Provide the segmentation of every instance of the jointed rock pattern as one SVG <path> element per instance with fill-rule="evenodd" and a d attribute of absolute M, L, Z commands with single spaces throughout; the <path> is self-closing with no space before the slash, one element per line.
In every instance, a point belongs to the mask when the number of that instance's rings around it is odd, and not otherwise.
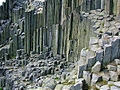
<path fill-rule="evenodd" d="M 0 72 L 0 85 L 1 89 L 8 90 L 29 90 L 33 89 L 38 90 L 86 90 L 90 89 L 97 90 L 95 89 L 106 90 L 119 90 L 120 88 L 120 35 L 120 0 L 47 0 L 43 1 L 39 0 L 6 0 L 0 8 Z"/>

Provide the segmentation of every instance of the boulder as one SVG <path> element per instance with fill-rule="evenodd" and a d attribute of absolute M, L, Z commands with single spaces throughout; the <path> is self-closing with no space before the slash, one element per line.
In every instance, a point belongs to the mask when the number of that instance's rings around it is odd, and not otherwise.
<path fill-rule="evenodd" d="M 114 81 L 118 81 L 118 76 L 117 72 L 111 71 L 109 71 L 111 80 Z"/>
<path fill-rule="evenodd" d="M 87 49 L 85 48 L 84 47 L 81 51 L 81 55 L 82 57 L 86 57 L 87 53 Z"/>
<path fill-rule="evenodd" d="M 117 67 L 112 65 L 107 65 L 108 70 L 111 71 L 116 71 L 117 69 Z"/>
<path fill-rule="evenodd" d="M 117 65 L 117 72 L 119 76 L 120 74 L 120 65 Z"/>
<path fill-rule="evenodd" d="M 55 90 L 62 90 L 63 86 L 62 84 L 58 84 L 57 86 L 56 84 Z"/>
<path fill-rule="evenodd" d="M 120 81 L 118 82 L 114 82 L 114 85 L 120 88 Z"/>
<path fill-rule="evenodd" d="M 115 59 L 115 63 L 118 65 L 120 65 L 120 59 Z"/>
<path fill-rule="evenodd" d="M 109 90 L 109 86 L 108 85 L 105 85 L 101 86 L 100 90 Z"/>
<path fill-rule="evenodd" d="M 98 60 L 96 63 L 92 68 L 92 72 L 96 73 L 99 72 L 100 72 L 101 68 L 101 64 Z"/>
<path fill-rule="evenodd" d="M 66 85 L 64 86 L 63 86 L 62 90 L 75 90 L 74 87 L 75 86 L 70 85 Z"/>
<path fill-rule="evenodd" d="M 98 43 L 98 38 L 94 37 L 91 37 L 90 40 L 89 45 L 99 44 Z"/>
<path fill-rule="evenodd" d="M 51 89 L 49 90 L 53 90 L 56 86 L 56 84 L 55 80 L 51 79 L 49 80 L 47 80 L 44 84 L 44 88 L 50 88 L 47 90 Z"/>
<path fill-rule="evenodd" d="M 74 90 L 82 90 L 83 86 L 85 82 L 85 81 L 82 77 L 81 79 L 77 79 L 75 82 L 77 83 L 74 85 Z"/>
<path fill-rule="evenodd" d="M 103 62 L 103 66 L 104 66 L 110 63 L 111 55 L 111 44 L 108 45 L 107 43 L 104 47 L 104 53 Z"/>
<path fill-rule="evenodd" d="M 92 84 L 91 83 L 91 72 L 89 71 L 83 71 L 83 77 L 88 85 Z"/>
<path fill-rule="evenodd" d="M 82 66 L 78 66 L 78 78 L 82 77 L 83 75 L 83 71 L 85 70 L 86 66 L 87 65 L 80 65 Z"/>
<path fill-rule="evenodd" d="M 103 80 L 105 81 L 109 81 L 110 79 L 110 75 L 107 73 L 105 73 L 102 77 Z"/>
<path fill-rule="evenodd" d="M 97 74 L 93 73 L 92 75 L 91 86 L 95 85 L 97 82 L 101 80 L 101 76 Z"/>
<path fill-rule="evenodd" d="M 120 90 L 120 88 L 115 86 L 111 86 L 110 89 L 111 90 Z"/>

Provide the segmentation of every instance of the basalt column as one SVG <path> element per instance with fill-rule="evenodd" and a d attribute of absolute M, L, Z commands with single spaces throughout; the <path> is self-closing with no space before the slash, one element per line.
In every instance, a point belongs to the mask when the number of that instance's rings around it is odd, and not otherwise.
<path fill-rule="evenodd" d="M 120 0 L 118 0 L 117 5 L 117 16 L 119 16 L 120 14 Z"/>
<path fill-rule="evenodd" d="M 31 9 L 27 9 L 25 13 L 25 31 L 24 29 L 25 33 L 25 50 L 27 54 L 30 54 L 31 49 L 32 51 L 32 45 L 33 47 L 32 43 L 33 45 L 32 41 L 33 35 L 34 26 L 33 28 L 34 22 L 33 20 L 34 8 L 29 8 Z"/>
<path fill-rule="evenodd" d="M 59 25 L 57 24 L 58 25 L 53 25 L 52 28 L 52 48 L 53 56 L 56 56 L 57 55 L 58 47 L 58 35 Z"/>

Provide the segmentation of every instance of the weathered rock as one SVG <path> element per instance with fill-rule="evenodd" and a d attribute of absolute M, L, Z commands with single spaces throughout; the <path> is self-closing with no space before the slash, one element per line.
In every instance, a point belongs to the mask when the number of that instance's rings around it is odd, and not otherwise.
<path fill-rule="evenodd" d="M 120 88 L 120 81 L 118 82 L 114 82 L 114 85 Z"/>
<path fill-rule="evenodd" d="M 118 65 L 120 65 L 120 59 L 115 59 L 115 63 Z"/>
<path fill-rule="evenodd" d="M 48 88 L 52 90 L 55 88 L 56 84 L 55 80 L 52 79 L 48 81 L 43 85 L 45 85 L 44 88 Z"/>
<path fill-rule="evenodd" d="M 99 72 L 100 72 L 101 68 L 101 64 L 98 60 L 92 68 L 92 72 L 96 73 Z"/>
<path fill-rule="evenodd" d="M 110 89 L 111 90 L 120 90 L 120 88 L 115 86 L 111 86 Z"/>
<path fill-rule="evenodd" d="M 94 85 L 99 81 L 101 81 L 101 76 L 98 75 L 94 73 L 92 75 L 91 85 L 93 86 Z"/>
<path fill-rule="evenodd" d="M 112 65 L 107 65 L 108 70 L 111 71 L 116 71 L 117 69 L 117 67 Z"/>
<path fill-rule="evenodd" d="M 102 77 L 103 80 L 105 81 L 109 81 L 110 80 L 110 76 L 109 73 L 105 73 Z"/>
<path fill-rule="evenodd" d="M 83 86 L 85 82 L 85 80 L 81 78 L 82 79 L 78 79 L 75 81 L 76 83 L 74 86 L 74 90 L 82 90 L 83 88 Z"/>
<path fill-rule="evenodd" d="M 91 37 L 90 40 L 89 44 L 91 45 L 98 44 L 98 38 L 95 37 Z"/>
<path fill-rule="evenodd" d="M 105 85 L 101 86 L 100 90 L 109 90 L 109 86 L 108 85 Z"/>
<path fill-rule="evenodd" d="M 57 86 L 56 84 L 55 90 L 62 90 L 63 86 L 62 84 L 58 84 Z"/>
<path fill-rule="evenodd" d="M 91 75 L 90 71 L 83 71 L 83 77 L 88 85 L 92 84 L 91 83 Z"/>
<path fill-rule="evenodd" d="M 118 76 L 117 72 L 111 71 L 109 71 L 111 80 L 114 81 L 118 81 Z"/>
<path fill-rule="evenodd" d="M 104 54 L 103 61 L 103 65 L 106 65 L 110 63 L 111 55 L 111 45 L 107 45 L 107 43 L 104 47 Z"/>
<path fill-rule="evenodd" d="M 117 65 L 117 72 L 119 76 L 120 74 L 120 65 Z"/>
<path fill-rule="evenodd" d="M 74 86 L 70 85 L 67 85 L 63 86 L 62 90 L 74 90 Z"/>
<path fill-rule="evenodd" d="M 79 66 L 78 69 L 78 78 L 82 77 L 83 75 L 83 71 L 85 70 L 86 66 L 87 65 L 81 65 L 83 66 Z"/>

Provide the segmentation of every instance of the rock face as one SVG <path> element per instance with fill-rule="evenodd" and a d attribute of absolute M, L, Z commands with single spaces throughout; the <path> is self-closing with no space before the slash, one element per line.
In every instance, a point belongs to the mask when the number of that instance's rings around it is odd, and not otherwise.
<path fill-rule="evenodd" d="M 119 16 L 120 14 L 120 0 L 7 0 L 0 7 L 0 73 L 0 88 L 13 90 L 22 89 L 37 89 L 64 90 L 80 90 L 84 89 L 87 90 L 89 85 L 96 88 L 101 90 L 105 88 L 110 89 L 119 88 L 119 82 L 116 82 L 119 80 L 120 70 L 120 24 Z M 109 85 L 105 83 L 111 81 L 116 81 L 113 86 L 109 87 Z M 100 82 L 104 82 L 102 86 Z"/>

